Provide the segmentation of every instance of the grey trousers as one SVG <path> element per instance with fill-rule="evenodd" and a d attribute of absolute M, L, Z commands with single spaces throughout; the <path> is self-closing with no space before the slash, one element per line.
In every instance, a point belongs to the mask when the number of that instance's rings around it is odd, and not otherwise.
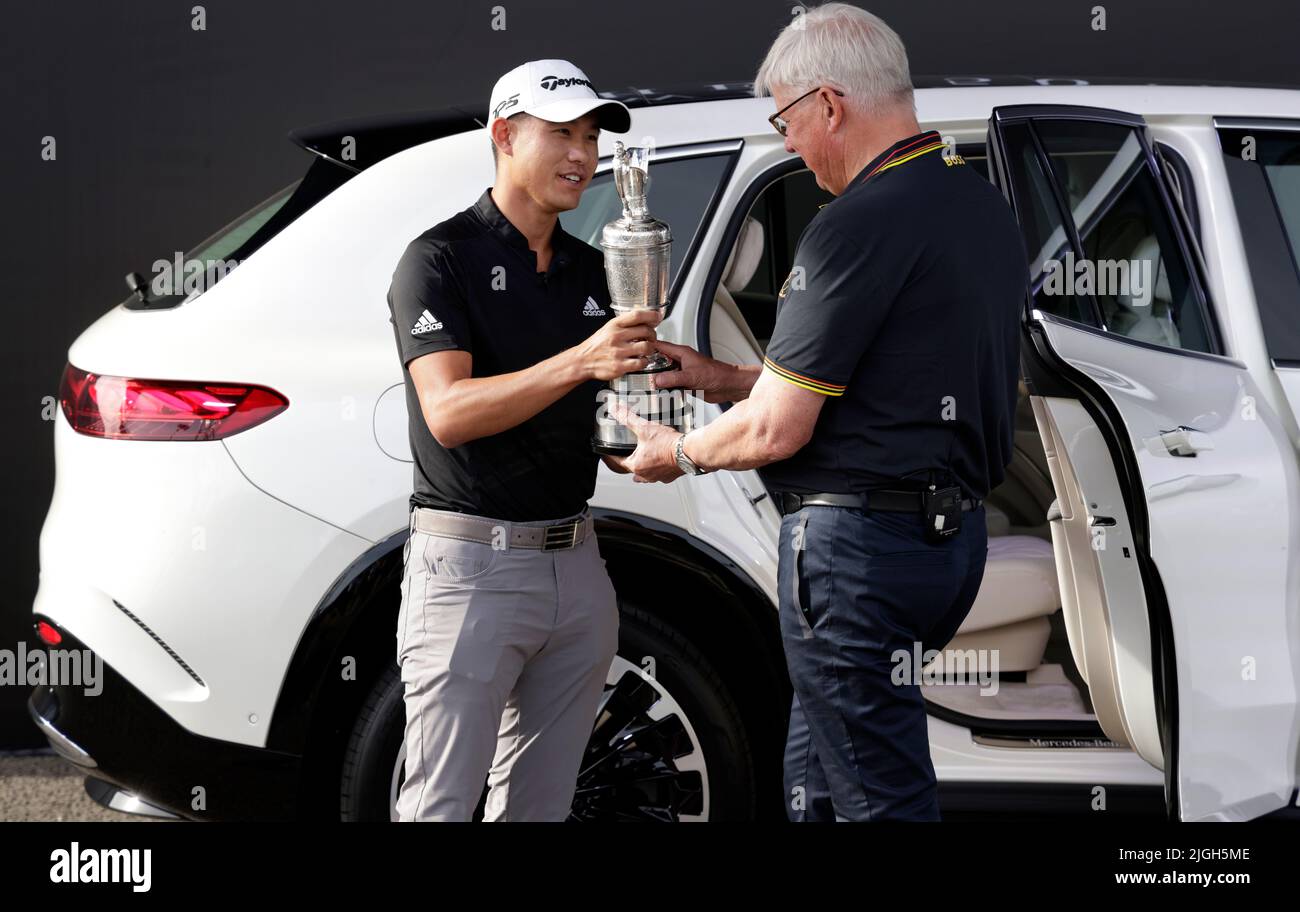
<path fill-rule="evenodd" d="M 617 647 L 619 620 L 614 590 L 592 532 L 580 545 L 568 550 L 494 549 L 492 545 L 438 536 L 412 528 L 405 557 L 397 635 L 397 656 L 405 689 L 405 779 L 396 802 L 400 821 L 470 821 L 487 780 L 489 788 L 485 821 L 563 821 L 572 806 L 579 766 L 594 725 L 597 705 Z M 545 525 L 573 517 L 566 517 L 518 525 Z"/>

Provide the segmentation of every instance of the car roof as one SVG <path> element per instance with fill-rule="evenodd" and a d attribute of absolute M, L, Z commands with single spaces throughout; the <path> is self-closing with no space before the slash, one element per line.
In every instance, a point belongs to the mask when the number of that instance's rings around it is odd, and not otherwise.
<path fill-rule="evenodd" d="M 1219 116 L 1272 118 L 1300 118 L 1300 89 L 1258 84 L 1211 84 L 1173 80 L 1154 82 L 1120 78 L 953 75 L 914 77 L 918 118 L 923 123 L 986 119 L 994 106 L 1020 104 L 1067 104 L 1111 108 L 1148 116 Z M 633 134 L 639 142 L 651 131 L 657 146 L 741 137 L 770 131 L 765 118 L 773 112 L 770 98 L 753 98 L 753 82 L 715 82 L 653 88 L 632 86 L 599 92 L 602 97 L 619 100 L 633 110 Z M 479 105 L 457 105 L 438 109 L 366 116 L 293 129 L 288 135 L 295 144 L 351 171 L 360 171 L 400 151 L 431 140 L 484 127 L 487 107 Z M 690 107 L 707 105 L 708 117 L 696 117 L 694 110 L 661 110 L 682 105 Z M 346 137 L 352 137 L 355 156 L 346 159 L 340 154 Z"/>

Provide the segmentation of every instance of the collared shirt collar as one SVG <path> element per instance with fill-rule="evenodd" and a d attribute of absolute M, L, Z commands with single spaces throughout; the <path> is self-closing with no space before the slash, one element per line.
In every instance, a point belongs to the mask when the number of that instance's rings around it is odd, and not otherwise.
<path fill-rule="evenodd" d="M 491 196 L 491 187 L 487 187 L 474 206 L 478 215 L 503 242 L 518 249 L 525 254 L 532 254 L 535 262 L 535 253 L 530 249 L 527 238 L 519 230 L 500 210 Z M 557 217 L 551 238 L 552 256 L 550 271 L 571 261 L 571 253 L 568 241 L 570 237 L 563 229 Z"/>
<path fill-rule="evenodd" d="M 896 142 L 883 151 L 859 171 L 849 183 L 845 190 L 852 189 L 866 182 L 867 178 L 893 158 L 903 158 L 936 142 L 941 142 L 942 138 L 938 131 L 931 130 L 919 133 Z"/>

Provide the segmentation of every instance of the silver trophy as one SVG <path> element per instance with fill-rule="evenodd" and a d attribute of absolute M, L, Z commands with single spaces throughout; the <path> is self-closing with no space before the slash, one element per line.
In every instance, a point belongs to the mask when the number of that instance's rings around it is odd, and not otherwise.
<path fill-rule="evenodd" d="M 622 216 L 604 225 L 600 239 L 612 308 L 617 315 L 638 309 L 667 310 L 668 284 L 670 269 L 671 232 L 668 225 L 648 215 L 646 202 L 649 150 L 642 147 L 625 148 L 622 142 L 615 142 L 612 175 L 622 203 Z M 618 401 L 645 419 L 664 424 L 685 433 L 693 428 L 693 414 L 685 390 L 657 390 L 653 383 L 653 374 L 678 368 L 677 362 L 656 351 L 645 367 L 612 380 L 607 390 L 601 390 L 602 403 L 592 443 L 597 454 L 628 455 L 637 447 L 634 433 L 615 419 L 608 409 Z"/>

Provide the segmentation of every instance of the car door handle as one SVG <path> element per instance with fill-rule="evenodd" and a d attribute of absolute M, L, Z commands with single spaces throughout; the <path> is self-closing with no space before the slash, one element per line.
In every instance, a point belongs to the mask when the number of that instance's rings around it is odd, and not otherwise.
<path fill-rule="evenodd" d="M 1214 443 L 1208 434 L 1187 426 L 1180 426 L 1174 429 L 1160 432 L 1159 439 L 1171 455 L 1182 457 L 1194 457 L 1200 452 L 1214 449 Z"/>
<path fill-rule="evenodd" d="M 745 497 L 759 516 L 763 516 L 758 504 L 769 495 L 764 491 L 756 496 L 752 495 L 747 487 L 742 483 L 740 487 Z"/>

